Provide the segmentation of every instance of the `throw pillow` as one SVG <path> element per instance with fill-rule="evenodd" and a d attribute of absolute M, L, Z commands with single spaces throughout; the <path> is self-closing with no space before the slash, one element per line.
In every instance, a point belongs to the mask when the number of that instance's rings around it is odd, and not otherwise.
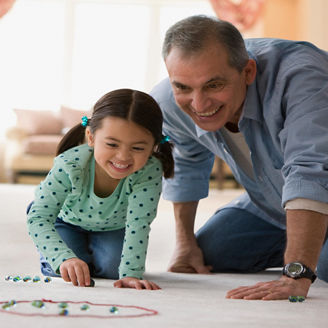
<path fill-rule="evenodd" d="M 65 132 L 77 124 L 80 123 L 83 116 L 87 116 L 89 118 L 91 115 L 91 111 L 88 111 L 75 109 L 62 105 L 61 108 L 61 116 L 63 123 L 63 127 L 66 131 Z"/>
<path fill-rule="evenodd" d="M 40 110 L 18 109 L 13 109 L 16 115 L 17 121 L 17 126 L 25 130 L 28 135 L 50 134 L 54 135 L 55 134 L 61 134 L 62 126 L 62 121 L 57 113 L 53 111 L 47 110 Z"/>

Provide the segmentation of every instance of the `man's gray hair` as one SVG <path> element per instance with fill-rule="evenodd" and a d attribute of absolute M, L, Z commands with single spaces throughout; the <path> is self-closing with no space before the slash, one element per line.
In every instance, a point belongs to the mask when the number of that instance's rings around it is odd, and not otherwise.
<path fill-rule="evenodd" d="M 176 23 L 167 30 L 164 41 L 162 51 L 162 55 L 165 60 L 173 48 L 178 48 L 183 51 L 186 55 L 190 54 L 194 54 L 201 51 L 211 42 L 217 42 L 225 47 L 228 55 L 229 66 L 236 68 L 240 73 L 246 64 L 249 58 L 242 35 L 240 33 L 231 23 L 217 19 L 218 18 L 202 15 L 195 15 L 184 19 Z"/>

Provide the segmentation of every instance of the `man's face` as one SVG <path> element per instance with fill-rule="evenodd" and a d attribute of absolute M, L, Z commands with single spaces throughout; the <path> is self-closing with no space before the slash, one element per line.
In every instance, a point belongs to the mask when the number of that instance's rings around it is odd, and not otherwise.
<path fill-rule="evenodd" d="M 256 65 L 253 60 L 249 60 L 242 72 L 239 71 L 228 64 L 228 59 L 226 51 L 222 46 L 216 43 L 208 46 L 197 54 L 187 55 L 178 48 L 172 48 L 165 61 L 176 102 L 183 111 L 188 114 L 199 127 L 207 131 L 215 131 L 221 128 L 228 123 L 235 125 L 238 124 L 246 94 L 247 86 L 253 82 L 256 72 Z"/>

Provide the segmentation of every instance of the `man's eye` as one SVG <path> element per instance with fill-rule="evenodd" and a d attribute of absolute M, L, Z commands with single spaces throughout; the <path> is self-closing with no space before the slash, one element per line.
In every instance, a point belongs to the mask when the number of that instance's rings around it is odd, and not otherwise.
<path fill-rule="evenodd" d="M 176 87 L 175 88 L 180 91 L 186 91 L 190 89 L 187 87 L 188 86 L 178 84 L 174 86 Z"/>
<path fill-rule="evenodd" d="M 207 84 L 206 87 L 208 89 L 219 89 L 219 90 L 224 88 L 224 84 L 222 83 L 210 83 L 212 84 Z"/>

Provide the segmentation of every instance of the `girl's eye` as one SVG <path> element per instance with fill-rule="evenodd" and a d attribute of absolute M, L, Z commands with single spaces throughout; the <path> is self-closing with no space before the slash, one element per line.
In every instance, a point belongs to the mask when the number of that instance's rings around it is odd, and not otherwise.
<path fill-rule="evenodd" d="M 141 147 L 133 147 L 133 150 L 138 151 L 142 151 L 145 149 Z"/>
<path fill-rule="evenodd" d="M 113 143 L 106 143 L 106 145 L 113 148 L 117 147 L 117 144 Z"/>

